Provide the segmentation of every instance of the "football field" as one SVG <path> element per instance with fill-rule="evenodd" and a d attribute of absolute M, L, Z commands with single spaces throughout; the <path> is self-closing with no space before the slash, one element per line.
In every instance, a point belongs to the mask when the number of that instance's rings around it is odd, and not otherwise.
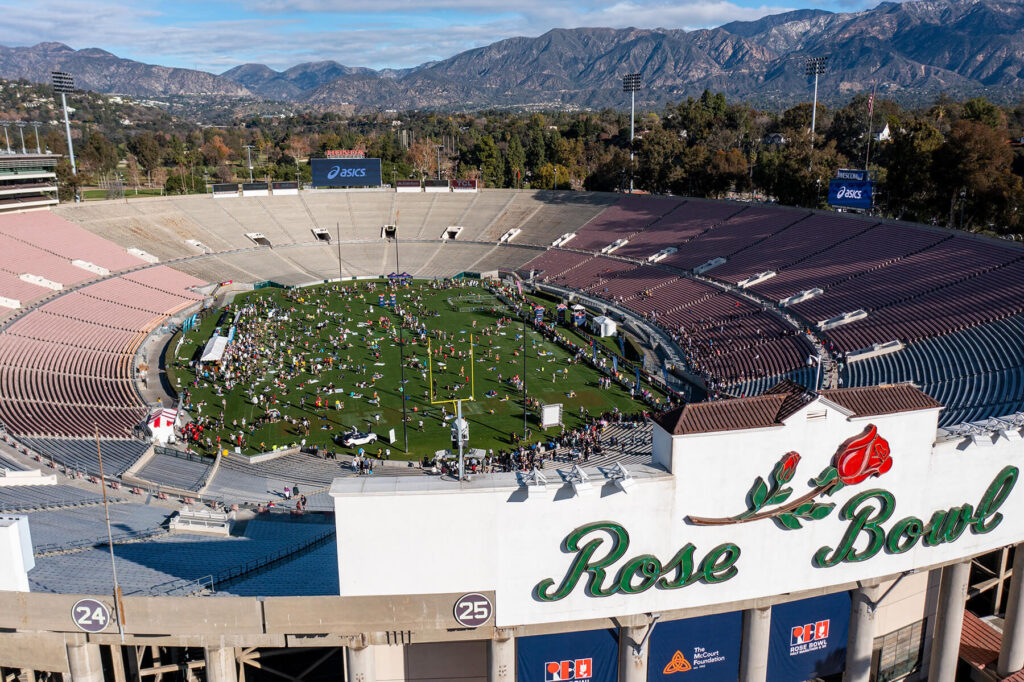
<path fill-rule="evenodd" d="M 232 305 L 207 317 L 187 334 L 176 352 L 173 339 L 168 364 L 178 393 L 188 392 L 191 417 L 204 427 L 191 449 L 210 455 L 226 447 L 249 455 L 301 443 L 352 454 L 359 448 L 340 446 L 337 439 L 349 430 L 376 434 L 377 442 L 361 446 L 372 456 L 390 449 L 391 459 L 418 459 L 451 446 L 451 416 L 457 399 L 470 426 L 469 447 L 499 450 L 515 447 L 524 433 L 522 378 L 531 404 L 525 423 L 531 443 L 559 433 L 559 427 L 541 431 L 537 404 L 562 403 L 564 428 L 571 429 L 615 408 L 629 415 L 649 408 L 618 383 L 600 380 L 607 376 L 528 325 L 524 353 L 523 325 L 479 280 L 417 281 L 394 287 L 383 280 L 324 285 L 301 289 L 267 288 L 238 295 Z M 199 362 L 205 346 L 216 330 L 226 337 L 234 325 L 234 337 L 220 361 Z M 391 295 L 406 318 L 404 385 L 397 327 L 402 318 L 391 305 Z M 581 345 L 585 342 L 571 329 L 559 327 L 559 337 Z M 404 452 L 402 395 L 407 396 L 406 407 L 409 450 Z M 386 442 L 393 428 L 397 442 Z"/>

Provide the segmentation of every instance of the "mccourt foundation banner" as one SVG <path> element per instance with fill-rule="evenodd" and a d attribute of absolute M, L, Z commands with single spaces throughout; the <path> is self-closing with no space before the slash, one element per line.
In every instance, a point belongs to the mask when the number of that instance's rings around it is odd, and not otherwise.
<path fill-rule="evenodd" d="M 553 464 L 543 470 L 547 486 L 530 488 L 512 473 L 427 491 L 395 483 L 376 494 L 366 494 L 376 483 L 336 481 L 333 488 L 338 519 L 374 517 L 374 525 L 339 523 L 339 583 L 343 595 L 446 593 L 494 590 L 496 625 L 503 626 L 664 612 L 832 587 L 922 569 L 1021 541 L 1024 536 L 1024 490 L 1018 482 L 1023 442 L 999 437 L 983 448 L 968 441 L 936 442 L 937 408 L 864 417 L 817 398 L 775 427 L 679 436 L 655 427 L 652 466 L 629 465 L 630 484 L 624 486 L 611 471 L 592 470 L 588 487 L 568 480 L 568 467 Z M 415 518 L 460 519 L 443 533 L 423 533 Z M 375 556 L 374 571 L 365 570 L 365 556 Z"/>

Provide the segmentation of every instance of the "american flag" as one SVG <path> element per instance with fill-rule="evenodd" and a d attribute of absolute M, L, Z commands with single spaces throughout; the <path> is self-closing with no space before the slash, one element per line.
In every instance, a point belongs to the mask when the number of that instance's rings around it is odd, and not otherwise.
<path fill-rule="evenodd" d="M 873 111 L 874 91 L 869 97 L 868 106 L 869 115 L 870 115 L 874 112 Z"/>

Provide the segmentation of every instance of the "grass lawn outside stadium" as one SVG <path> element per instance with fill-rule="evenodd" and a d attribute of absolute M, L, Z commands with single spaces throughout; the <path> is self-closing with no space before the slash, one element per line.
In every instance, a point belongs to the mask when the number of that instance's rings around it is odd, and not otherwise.
<path fill-rule="evenodd" d="M 212 314 L 187 333 L 175 353 L 176 338 L 169 347 L 171 376 L 180 395 L 187 391 L 191 418 L 204 424 L 202 439 L 189 444 L 192 450 L 213 456 L 219 447 L 233 450 L 242 434 L 241 453 L 251 455 L 301 443 L 353 455 L 359 447 L 343 447 L 332 439 L 351 429 L 378 434 L 379 442 L 363 446 L 370 456 L 390 447 L 392 459 L 419 459 L 451 446 L 451 426 L 441 418 L 454 412 L 454 404 L 430 404 L 429 379 L 434 383 L 433 401 L 463 398 L 462 410 L 471 427 L 468 447 L 499 450 L 517 446 L 511 434 L 523 435 L 522 391 L 510 382 L 523 375 L 522 322 L 478 280 L 436 281 L 429 279 L 394 288 L 382 281 L 322 285 L 301 289 L 266 288 L 236 296 L 226 315 Z M 613 381 L 608 388 L 599 388 L 599 380 L 606 375 L 584 362 L 573 362 L 572 354 L 528 325 L 526 361 L 527 392 L 532 401 L 563 404 L 563 426 L 570 430 L 614 408 L 629 415 L 651 407 L 630 397 L 629 389 Z M 400 350 L 395 329 L 401 317 L 391 308 L 378 306 L 380 293 L 389 301 L 392 292 L 415 325 L 404 329 L 409 452 L 403 452 Z M 238 310 L 243 311 L 223 363 L 197 363 L 203 349 L 223 317 L 221 334 L 225 336 Z M 536 409 L 531 409 L 527 421 L 533 443 L 544 439 Z M 581 346 L 588 343 L 571 329 L 560 327 L 557 334 Z M 392 446 L 386 443 L 389 430 L 394 429 L 398 441 Z M 558 427 L 547 430 L 548 437 L 558 434 Z M 428 341 L 434 355 L 428 364 Z"/>

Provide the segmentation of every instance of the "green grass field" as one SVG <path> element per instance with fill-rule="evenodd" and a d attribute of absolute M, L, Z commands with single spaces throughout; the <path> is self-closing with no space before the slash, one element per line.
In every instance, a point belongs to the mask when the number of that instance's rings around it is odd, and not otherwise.
<path fill-rule="evenodd" d="M 501 302 L 471 279 L 453 288 L 435 289 L 433 283 L 417 281 L 396 291 L 399 300 L 429 331 L 424 337 L 405 329 L 405 345 L 409 454 L 403 453 L 400 350 L 392 332 L 381 329 L 381 318 L 395 326 L 399 318 L 389 308 L 378 307 L 378 296 L 387 286 L 378 281 L 375 291 L 367 291 L 367 284 L 327 285 L 289 292 L 273 287 L 237 296 L 223 331 L 225 335 L 234 310 L 258 303 L 261 310 L 240 318 L 240 339 L 255 339 L 258 359 L 245 361 L 252 369 L 245 381 L 225 392 L 223 378 L 205 364 L 197 373 L 188 364 L 214 332 L 220 314 L 209 315 L 198 328 L 189 331 L 168 370 L 179 391 L 190 389 L 194 416 L 223 419 L 224 427 L 207 428 L 204 434 L 226 441 L 246 424 L 244 453 L 251 454 L 303 441 L 345 453 L 356 450 L 330 444 L 333 437 L 353 427 L 377 433 L 382 442 L 366 447 L 369 454 L 390 446 L 393 459 L 417 459 L 451 446 L 450 427 L 442 421 L 442 404 L 431 404 L 428 388 L 431 372 L 436 390 L 434 401 L 463 398 L 462 410 L 470 425 L 470 447 L 499 449 L 512 447 L 511 433 L 523 434 L 523 394 L 507 381 L 523 373 L 522 324 L 516 320 L 499 329 L 498 319 L 508 313 Z M 599 372 L 586 364 L 570 364 L 570 354 L 529 327 L 527 337 L 527 389 L 530 397 L 544 403 L 562 403 L 565 428 L 575 428 L 588 418 L 614 408 L 630 413 L 646 409 L 644 404 L 631 398 L 627 390 L 613 382 L 610 389 L 598 388 Z M 253 420 L 266 414 L 268 409 L 277 409 L 283 417 L 309 420 L 309 433 L 283 419 L 251 429 Z M 287 310 L 288 320 L 269 320 L 261 306 L 270 303 Z M 544 438 L 533 410 L 526 416 L 533 442 Z M 394 446 L 383 443 L 392 427 L 398 439 Z M 428 338 L 432 349 L 441 351 L 428 363 Z M 217 448 L 200 445 L 197 449 L 211 455 Z M 268 399 L 254 405 L 253 392 Z M 473 339 L 473 363 L 469 361 L 471 335 Z M 340 392 L 325 395 L 328 385 Z M 455 407 L 450 403 L 443 407 L 450 414 Z M 324 403 L 316 408 L 318 395 Z"/>

